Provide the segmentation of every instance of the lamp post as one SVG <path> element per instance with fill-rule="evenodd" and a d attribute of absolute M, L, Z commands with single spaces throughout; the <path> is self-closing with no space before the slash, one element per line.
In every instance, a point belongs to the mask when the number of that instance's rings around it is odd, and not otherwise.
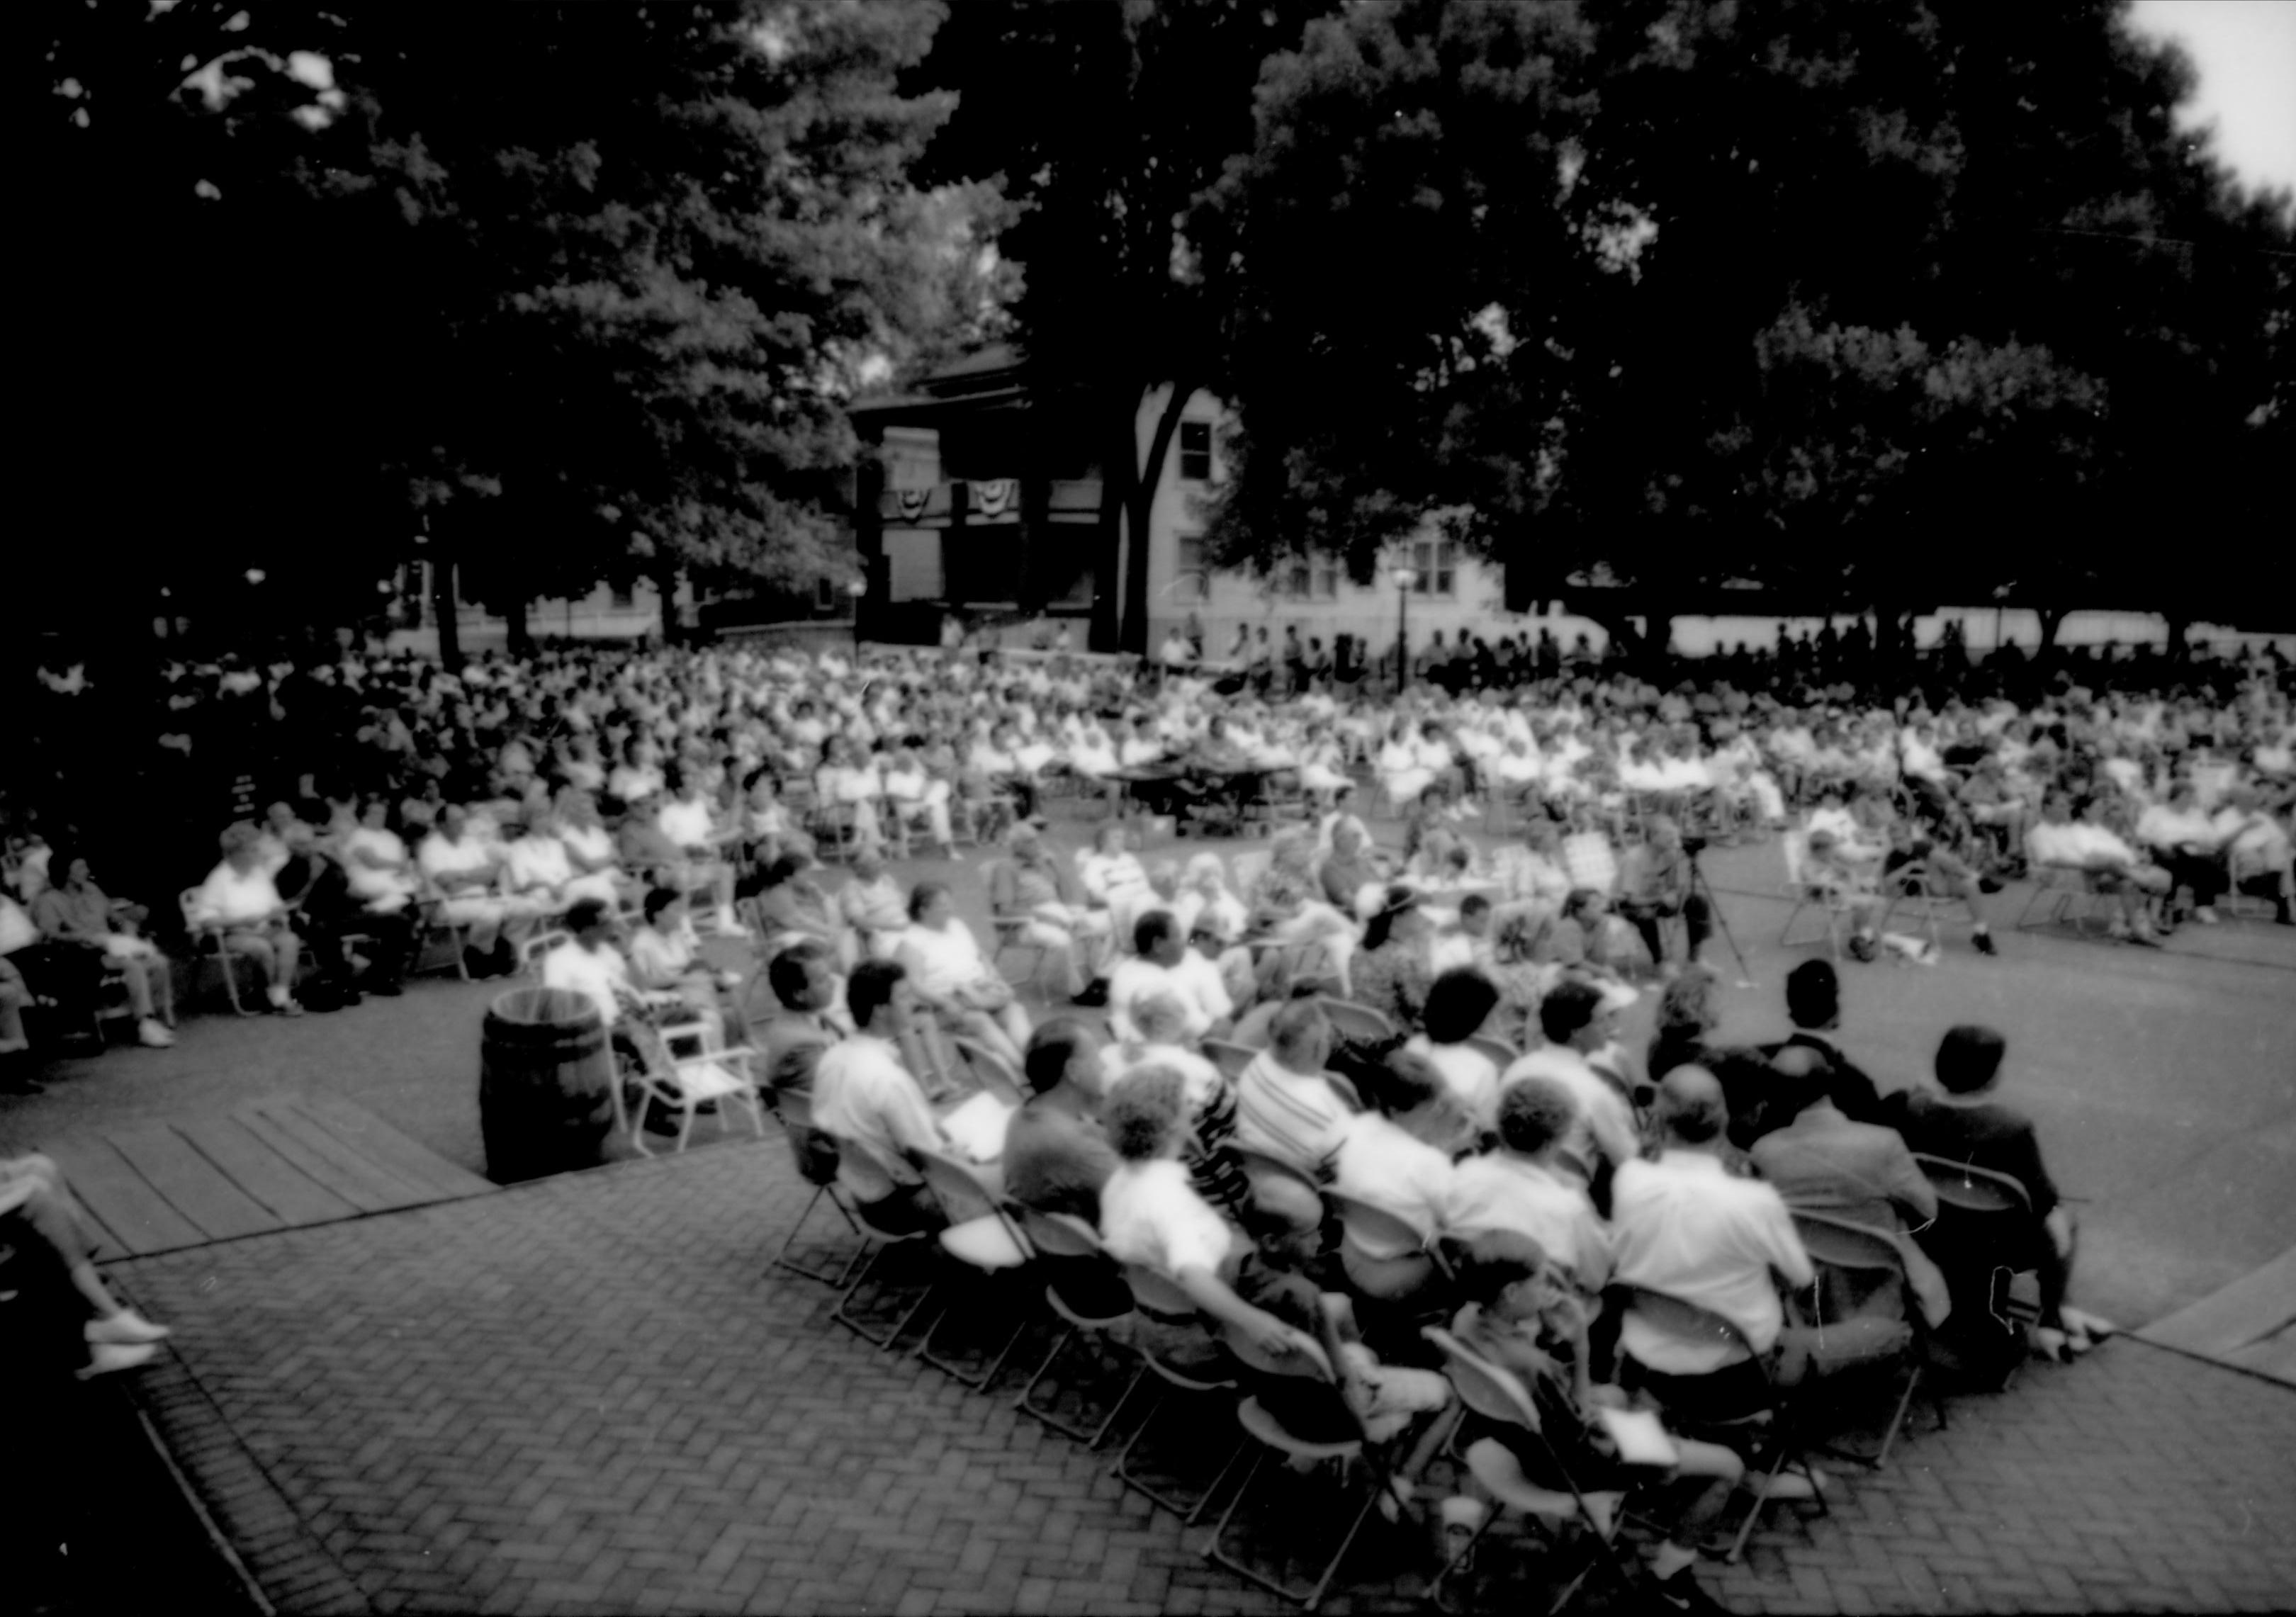
<path fill-rule="evenodd" d="M 851 603 L 854 656 L 857 665 L 859 660 L 859 622 L 861 603 L 868 592 L 868 585 L 865 579 L 855 579 L 848 581 L 844 587 Z"/>
<path fill-rule="evenodd" d="M 1415 570 L 1406 566 L 1397 566 L 1389 570 L 1389 577 L 1398 590 L 1398 625 L 1397 693 L 1399 697 L 1407 684 L 1409 673 L 1407 635 L 1407 597 L 1417 579 Z"/>

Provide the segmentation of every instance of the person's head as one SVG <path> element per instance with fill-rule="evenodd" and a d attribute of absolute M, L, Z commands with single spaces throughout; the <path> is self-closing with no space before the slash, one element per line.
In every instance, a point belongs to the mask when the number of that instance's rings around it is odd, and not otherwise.
<path fill-rule="evenodd" d="M 1112 856 L 1125 853 L 1128 846 L 1128 832 L 1121 825 L 1110 824 L 1103 825 L 1095 834 L 1095 847 L 1101 854 Z"/>
<path fill-rule="evenodd" d="M 450 841 L 460 841 L 466 823 L 466 817 L 463 809 L 458 803 L 446 803 L 439 808 L 436 818 L 436 823 L 441 833 Z"/>
<path fill-rule="evenodd" d="M 836 981 L 832 953 L 828 945 L 817 939 L 804 939 L 778 951 L 767 964 L 767 984 L 780 1004 L 792 1012 L 808 1013 L 822 1011 L 832 1003 Z"/>
<path fill-rule="evenodd" d="M 1934 1058 L 1933 1070 L 1939 1085 L 1949 1094 L 1973 1095 L 1986 1091 L 1996 1082 L 2005 1052 L 2005 1039 L 1997 1030 L 1978 1024 L 1961 1024 L 1949 1028 L 1942 1038 Z"/>
<path fill-rule="evenodd" d="M 1514 1230 L 1490 1230 L 1478 1234 L 1468 1243 L 1459 1280 L 1462 1296 L 1497 1319 L 1509 1322 L 1530 1321 L 1552 1304 L 1558 1288 L 1544 1250 L 1529 1236 Z"/>
<path fill-rule="evenodd" d="M 610 913 L 606 905 L 594 899 L 582 899 L 570 905 L 564 915 L 564 924 L 568 932 L 586 948 L 594 948 L 609 938 L 611 928 Z"/>
<path fill-rule="evenodd" d="M 1297 1269 L 1317 1257 L 1322 1243 L 1324 1210 L 1320 1196 L 1308 1185 L 1287 1176 L 1268 1175 L 1254 1183 L 1250 1196 L 1238 1211 L 1239 1221 L 1259 1252 L 1277 1269 Z"/>
<path fill-rule="evenodd" d="M 1043 850 L 1040 834 L 1035 825 L 1023 819 L 1014 824 L 1007 836 L 1008 848 L 1015 859 L 1024 863 L 1030 862 L 1041 856 Z"/>
<path fill-rule="evenodd" d="M 1184 879 L 1188 889 L 1208 898 L 1223 894 L 1226 890 L 1226 872 L 1220 856 L 1216 853 L 1205 852 L 1191 856 L 1185 867 Z"/>
<path fill-rule="evenodd" d="M 1177 1045 L 1187 1038 L 1188 1009 L 1177 993 L 1160 989 L 1140 995 L 1129 1006 L 1129 1017 L 1144 1043 L 1153 1045 Z"/>
<path fill-rule="evenodd" d="M 58 886 L 77 889 L 92 881 L 91 868 L 86 858 L 67 847 L 52 850 L 49 863 L 52 882 Z"/>
<path fill-rule="evenodd" d="M 673 888 L 657 887 L 649 891 L 641 904 L 644 924 L 658 931 L 667 931 L 675 926 L 682 916 L 683 895 Z"/>
<path fill-rule="evenodd" d="M 1331 1027 L 1322 1010 L 1310 999 L 1293 999 L 1275 1014 L 1269 1025 L 1270 1047 L 1276 1062 L 1288 1071 L 1302 1074 L 1321 1074 L 1329 1056 L 1332 1038 Z"/>
<path fill-rule="evenodd" d="M 1168 1065 L 1152 1064 L 1128 1071 L 1110 1091 L 1102 1113 L 1103 1125 L 1118 1156 L 1128 1162 L 1149 1161 L 1177 1149 L 1185 1108 L 1185 1080 L 1180 1073 Z"/>
<path fill-rule="evenodd" d="M 1501 1140 L 1509 1150 L 1526 1156 L 1539 1156 L 1566 1139 L 1578 1120 L 1580 1106 L 1571 1091 L 1557 1079 L 1535 1076 L 1516 1080 L 1502 1092 L 1497 1111 L 1497 1127 Z"/>
<path fill-rule="evenodd" d="M 1078 1018 L 1055 1017 L 1037 1027 L 1024 1054 L 1023 1071 L 1034 1094 L 1048 1095 L 1068 1083 L 1086 1096 L 1097 1095 L 1102 1067 L 1100 1041 L 1090 1027 Z"/>
<path fill-rule="evenodd" d="M 904 1029 L 914 991 L 907 981 L 906 969 L 895 961 L 865 960 L 854 967 L 847 981 L 847 1005 L 857 1030 L 883 1037 L 895 1037 Z"/>
<path fill-rule="evenodd" d="M 1498 989 L 1483 973 L 1469 967 L 1443 972 L 1430 986 L 1422 1019 L 1428 1038 L 1439 1045 L 1457 1045 L 1478 1033 L 1498 1004 Z"/>
<path fill-rule="evenodd" d="M 360 806 L 360 824 L 368 830 L 381 830 L 387 828 L 390 812 L 390 803 L 385 796 L 377 795 L 366 798 Z"/>
<path fill-rule="evenodd" d="M 1160 965 L 1169 966 L 1178 963 L 1184 952 L 1185 942 L 1177 917 L 1168 910 L 1159 908 L 1147 911 L 1134 924 L 1134 941 L 1136 951 L 1142 959 Z"/>
<path fill-rule="evenodd" d="M 1789 1019 L 1797 1029 L 1822 1031 L 1838 1026 L 1840 1014 L 1838 974 L 1831 963 L 1824 960 L 1807 960 L 1795 966 L 1788 974 L 1785 986 L 1785 1002 Z"/>
<path fill-rule="evenodd" d="M 954 914 L 954 903 L 951 891 L 946 883 L 938 882 L 924 882 L 917 884 L 909 896 L 908 913 L 913 922 L 921 926 L 938 931 L 945 927 Z"/>
<path fill-rule="evenodd" d="M 1469 937 L 1479 940 L 1488 936 L 1492 920 L 1493 907 L 1488 898 L 1481 893 L 1470 893 L 1462 899 L 1458 912 L 1461 932 Z"/>
<path fill-rule="evenodd" d="M 1369 1095 L 1374 1104 L 1389 1117 L 1402 1118 L 1439 1103 L 1447 1092 L 1439 1071 L 1426 1055 L 1398 1048 L 1370 1074 Z"/>
<path fill-rule="evenodd" d="M 1722 1086 L 1711 1072 L 1695 1064 L 1677 1068 L 1660 1082 L 1657 1115 L 1665 1137 L 1677 1144 L 1693 1147 L 1710 1145 L 1721 1137 L 1729 1119 Z"/>
<path fill-rule="evenodd" d="M 1597 1048 L 1608 1039 L 1611 1014 L 1605 1005 L 1603 991 L 1594 984 L 1576 978 L 1566 978 L 1547 993 L 1540 1004 L 1538 1014 L 1542 1033 L 1549 1043 L 1585 1052 Z"/>
<path fill-rule="evenodd" d="M 852 857 L 852 868 L 856 878 L 863 883 L 873 883 L 884 874 L 888 866 L 882 853 L 875 846 L 859 850 Z"/>
<path fill-rule="evenodd" d="M 1366 927 L 1362 946 L 1367 950 L 1381 948 L 1391 941 L 1410 942 L 1423 935 L 1427 924 L 1418 896 L 1408 888 L 1392 885 L 1386 890 L 1381 907 Z"/>
<path fill-rule="evenodd" d="M 1342 859 L 1350 859 L 1362 849 L 1364 839 L 1362 832 L 1353 820 L 1342 818 L 1335 825 L 1332 835 L 1333 852 Z"/>
<path fill-rule="evenodd" d="M 1811 1105 L 1829 1097 L 1834 1075 L 1832 1064 L 1823 1053 L 1805 1046 L 1788 1045 L 1770 1058 L 1768 1092 L 1781 1113 L 1787 1116 L 1796 1116 Z"/>
<path fill-rule="evenodd" d="M 259 833 L 251 823 L 242 821 L 231 825 L 219 836 L 219 845 L 226 861 L 242 872 L 252 867 L 258 861 L 259 855 L 258 845 Z"/>
<path fill-rule="evenodd" d="M 1657 815 L 1649 822 L 1645 834 L 1649 845 L 1659 852 L 1671 852 L 1681 848 L 1681 836 L 1678 826 L 1669 817 Z"/>
<path fill-rule="evenodd" d="M 1710 969 L 1694 964 L 1685 968 L 1663 989 L 1655 1016 L 1655 1029 L 1660 1037 L 1696 1041 L 1718 1026 L 1718 1016 L 1712 1003 L 1716 980 Z"/>

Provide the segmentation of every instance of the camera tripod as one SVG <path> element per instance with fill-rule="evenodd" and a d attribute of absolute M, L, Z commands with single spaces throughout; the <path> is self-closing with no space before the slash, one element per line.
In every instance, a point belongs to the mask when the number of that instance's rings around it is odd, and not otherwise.
<path fill-rule="evenodd" d="M 1690 869 L 1692 893 L 1704 899 L 1714 929 L 1726 941 L 1738 967 L 1739 974 L 1736 984 L 1739 989 L 1749 989 L 1758 987 L 1718 898 L 1703 873 L 1700 859 L 1702 848 L 1693 850 L 1685 843 L 1685 855 Z"/>

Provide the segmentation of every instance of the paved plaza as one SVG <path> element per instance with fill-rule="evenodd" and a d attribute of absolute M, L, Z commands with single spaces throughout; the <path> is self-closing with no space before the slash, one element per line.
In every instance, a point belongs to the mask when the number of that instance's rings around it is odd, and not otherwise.
<path fill-rule="evenodd" d="M 144 1309 L 178 1331 L 157 1365 L 127 1385 L 261 1595 L 277 1611 L 1261 1611 L 1281 1604 L 1202 1558 L 1204 1536 L 1117 1486 L 1109 1459 L 1013 1412 L 1018 1372 L 984 1398 L 907 1356 L 882 1356 L 830 1322 L 828 1289 L 767 1267 L 807 1194 L 770 1125 L 767 1135 L 439 1204 L 127 1260 L 111 1271 Z M 1766 1524 L 1742 1567 L 1707 1566 L 1705 1585 L 1735 1610 L 2273 1610 L 2296 1603 L 2296 1389 L 2125 1338 L 2070 1367 L 2032 1364 L 2003 1396 L 1954 1399 L 1942 1432 L 1924 1403 L 1885 1473 L 1843 1467 L 1831 1518 Z M 1992 1021 L 2012 1036 L 2012 1079 L 2084 1221 L 2081 1297 L 2132 1326 L 2191 1305 L 2295 1246 L 2296 1099 L 2289 1005 L 2296 950 L 2287 929 L 2246 924 L 2183 935 L 2161 955 L 2010 932 L 1998 963 L 1953 948 L 1938 968 L 1846 968 L 1849 1047 L 1890 1088 L 1914 1079 L 1950 1021 Z M 424 981 L 404 997 L 299 1022 L 195 1018 L 178 1048 L 55 1064 L 48 1096 L 4 1103 L 0 1138 L 10 1149 L 137 1119 L 200 1114 L 283 1090 L 338 1093 L 463 1167 L 482 1168 L 474 1104 L 478 1021 L 496 985 Z M 1769 1034 L 1785 966 L 1763 849 L 1709 856 L 1757 988 L 1726 991 L 1726 1038 Z M 1419 1609 L 1429 1567 L 1425 1538 L 1374 1523 L 1348 1562 L 1332 1609 Z M 977 859 L 951 872 L 983 932 Z"/>

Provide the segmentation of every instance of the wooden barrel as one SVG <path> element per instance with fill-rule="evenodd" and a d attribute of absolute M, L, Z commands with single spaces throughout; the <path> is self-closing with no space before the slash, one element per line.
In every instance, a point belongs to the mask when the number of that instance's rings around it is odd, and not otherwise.
<path fill-rule="evenodd" d="M 490 1177 L 502 1183 L 601 1164 L 613 1121 L 613 1066 L 606 1030 L 594 1004 L 580 994 L 549 988 L 521 987 L 497 997 L 485 1018 L 481 1046 L 480 1104 L 482 1132 Z"/>

